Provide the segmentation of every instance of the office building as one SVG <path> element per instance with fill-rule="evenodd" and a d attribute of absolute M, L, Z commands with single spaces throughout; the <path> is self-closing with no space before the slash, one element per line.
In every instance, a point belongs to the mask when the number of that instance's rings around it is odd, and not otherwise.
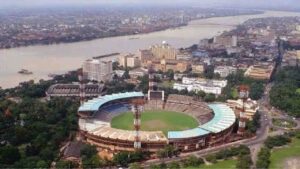
<path fill-rule="evenodd" d="M 113 74 L 112 65 L 112 61 L 101 61 L 101 59 L 89 59 L 85 61 L 83 65 L 83 74 L 85 79 L 93 81 L 102 82 L 109 81 L 111 80 L 114 73 Z"/>
<path fill-rule="evenodd" d="M 229 74 L 236 73 L 237 69 L 237 68 L 230 66 L 217 66 L 214 70 L 215 75 L 217 72 L 220 76 L 220 77 L 224 78 L 228 76 Z"/>
<path fill-rule="evenodd" d="M 141 61 L 140 60 L 138 57 L 133 54 L 126 54 L 119 57 L 119 65 L 125 67 L 123 68 L 128 68 L 126 67 L 132 68 L 140 66 Z"/>
<path fill-rule="evenodd" d="M 165 59 L 176 60 L 177 53 L 177 49 L 176 49 L 172 47 L 168 44 L 165 42 L 164 42 L 160 45 L 154 45 L 150 47 L 150 50 L 155 58 L 160 59 Z"/>
<path fill-rule="evenodd" d="M 227 80 L 215 80 L 191 78 L 183 77 L 182 79 L 182 83 L 174 83 L 173 88 L 178 90 L 199 91 L 203 91 L 206 93 L 211 93 L 216 95 L 220 95 L 222 91 L 222 87 L 223 89 L 227 84 Z"/>
<path fill-rule="evenodd" d="M 270 79 L 274 69 L 274 65 L 272 64 L 260 64 L 258 65 L 253 65 L 249 67 L 245 73 L 245 76 L 248 77 L 255 79 L 262 80 L 268 80 Z"/>

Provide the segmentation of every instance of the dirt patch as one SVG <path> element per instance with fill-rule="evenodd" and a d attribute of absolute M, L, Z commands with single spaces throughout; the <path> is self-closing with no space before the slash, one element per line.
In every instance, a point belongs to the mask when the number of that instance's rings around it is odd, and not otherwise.
<path fill-rule="evenodd" d="M 160 120 L 149 120 L 151 121 L 143 122 L 142 125 L 143 127 L 149 130 L 156 130 L 166 128 L 169 126 L 164 122 Z"/>
<path fill-rule="evenodd" d="M 299 169 L 300 165 L 300 157 L 291 157 L 293 158 L 289 158 L 284 161 L 284 169 Z"/>

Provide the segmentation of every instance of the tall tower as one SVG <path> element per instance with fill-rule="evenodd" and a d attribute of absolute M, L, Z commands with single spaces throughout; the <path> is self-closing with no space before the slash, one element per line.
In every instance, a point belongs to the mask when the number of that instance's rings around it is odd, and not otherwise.
<path fill-rule="evenodd" d="M 141 118 L 141 113 L 143 112 L 144 98 L 140 98 L 138 99 L 134 99 L 131 101 L 132 105 L 132 111 L 134 115 L 134 120 L 135 136 L 134 147 L 136 150 L 141 149 L 141 143 L 140 134 Z"/>
<path fill-rule="evenodd" d="M 155 76 L 154 72 L 155 72 L 153 68 L 153 64 L 149 65 L 148 71 L 149 77 L 149 82 L 148 97 L 148 101 L 151 100 L 164 100 L 164 91 L 159 91 L 157 86 L 157 82 L 155 82 Z"/>
<path fill-rule="evenodd" d="M 154 72 L 153 65 L 151 64 L 148 69 L 149 79 L 149 91 L 152 91 L 156 90 L 157 86 L 157 82 L 156 84 L 154 77 L 155 79 L 154 75 L 155 77 Z"/>
<path fill-rule="evenodd" d="M 83 104 L 85 101 L 85 85 L 83 81 L 83 69 L 79 69 L 78 72 L 78 77 L 80 85 L 79 84 L 80 95 L 79 93 L 80 97 L 80 105 L 84 105 Z"/>
<path fill-rule="evenodd" d="M 245 102 L 247 101 L 249 94 L 249 87 L 245 85 L 241 85 L 240 87 L 239 85 L 239 98 L 242 99 L 242 107 L 240 109 L 240 114 L 239 123 L 238 134 L 240 135 L 244 135 L 245 131 L 246 123 L 247 119 L 245 113 Z"/>

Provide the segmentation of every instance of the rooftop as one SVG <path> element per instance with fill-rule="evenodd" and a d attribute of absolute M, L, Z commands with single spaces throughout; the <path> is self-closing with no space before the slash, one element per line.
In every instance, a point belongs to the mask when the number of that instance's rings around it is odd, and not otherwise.
<path fill-rule="evenodd" d="M 82 105 L 80 106 L 78 110 L 79 112 L 84 111 L 98 111 L 100 107 L 106 103 L 114 100 L 130 98 L 139 97 L 144 97 L 144 94 L 141 92 L 127 92 L 125 93 L 121 93 L 109 95 L 101 96 L 97 98 L 95 98 L 86 102 Z"/>
<path fill-rule="evenodd" d="M 222 131 L 230 127 L 231 126 L 235 123 L 236 117 L 233 110 L 228 106 L 224 104 L 210 104 L 209 106 L 214 112 L 214 116 L 212 120 L 196 128 L 182 131 L 172 131 L 168 132 L 168 138 L 171 139 L 178 139 L 194 137 L 198 137 L 203 136 L 210 133 L 217 133 Z"/>

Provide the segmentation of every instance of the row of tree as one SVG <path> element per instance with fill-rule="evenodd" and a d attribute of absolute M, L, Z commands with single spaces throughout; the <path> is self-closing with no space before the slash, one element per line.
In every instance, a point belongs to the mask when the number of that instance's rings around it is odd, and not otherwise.
<path fill-rule="evenodd" d="M 297 91 L 300 87 L 300 68 L 298 67 L 287 67 L 278 71 L 275 76 L 275 82 L 274 80 L 275 85 L 272 88 L 270 92 L 270 101 L 271 105 L 287 112 L 290 116 L 300 117 L 300 95 Z"/>
<path fill-rule="evenodd" d="M 254 134 L 256 133 L 257 129 L 259 129 L 261 125 L 260 123 L 260 119 L 261 117 L 259 112 L 256 112 L 254 115 L 252 120 L 247 121 L 246 126 L 246 130 L 251 133 Z"/>
<path fill-rule="evenodd" d="M 250 149 L 246 146 L 242 145 L 240 146 L 227 149 L 220 151 L 214 154 L 212 154 L 202 158 L 198 158 L 194 156 L 190 156 L 177 162 L 172 162 L 167 164 L 163 163 L 156 165 L 151 165 L 150 168 L 153 169 L 165 169 L 169 168 L 169 169 L 190 168 L 197 168 L 204 164 L 204 162 L 203 158 L 204 158 L 209 162 L 213 163 L 217 163 L 219 159 L 220 160 L 223 160 L 228 159 L 233 157 L 237 157 L 237 161 L 236 168 L 239 169 L 250 169 L 252 162 L 250 154 Z M 132 165 L 135 166 L 132 168 L 138 169 L 142 168 L 142 167 L 136 164 Z"/>

